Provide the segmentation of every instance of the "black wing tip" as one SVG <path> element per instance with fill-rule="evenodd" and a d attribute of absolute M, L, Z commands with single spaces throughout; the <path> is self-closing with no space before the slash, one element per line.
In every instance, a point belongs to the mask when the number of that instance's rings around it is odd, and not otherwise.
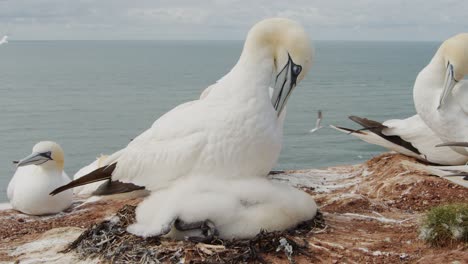
<path fill-rule="evenodd" d="M 59 193 L 72 188 L 100 181 L 106 180 L 111 178 L 111 175 L 114 170 L 116 166 L 116 163 L 114 163 L 108 166 L 98 168 L 90 173 L 70 182 L 67 184 L 57 188 L 50 193 L 49 195 L 53 196 Z"/>
<path fill-rule="evenodd" d="M 54 196 L 68 189 L 68 185 L 70 184 L 68 184 L 57 188 L 51 192 L 50 191 L 49 195 Z"/>
<path fill-rule="evenodd" d="M 348 135 L 355 134 L 353 133 L 362 134 L 366 134 L 360 130 L 357 130 L 344 127 L 338 126 L 333 126 L 337 128 L 345 131 L 348 132 Z"/>

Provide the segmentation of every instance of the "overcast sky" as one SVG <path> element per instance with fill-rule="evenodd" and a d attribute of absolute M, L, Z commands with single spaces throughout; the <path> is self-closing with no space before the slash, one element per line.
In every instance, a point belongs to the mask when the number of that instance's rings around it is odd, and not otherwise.
<path fill-rule="evenodd" d="M 263 18 L 279 16 L 292 18 L 302 22 L 315 40 L 442 40 L 459 32 L 468 31 L 468 0 L 330 0 L 326 1 L 304 0 L 254 0 L 250 1 L 246 0 L 130 0 L 0 0 L 0 35 L 9 34 L 12 39 L 243 39 L 249 28 L 257 21 Z"/>

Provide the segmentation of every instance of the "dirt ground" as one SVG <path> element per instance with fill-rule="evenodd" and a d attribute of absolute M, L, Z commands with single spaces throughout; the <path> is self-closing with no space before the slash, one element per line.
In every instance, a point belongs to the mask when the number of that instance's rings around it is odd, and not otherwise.
<path fill-rule="evenodd" d="M 418 239 L 421 216 L 428 209 L 434 206 L 453 202 L 468 203 L 468 189 L 462 187 L 443 179 L 410 169 L 402 164 L 403 160 L 417 162 L 402 155 L 385 153 L 372 159 L 363 164 L 350 166 L 335 167 L 321 170 L 286 171 L 280 178 L 300 187 L 315 198 L 325 221 L 325 228 L 315 228 L 291 239 L 301 239 L 305 248 L 302 253 L 294 254 L 290 260 L 283 251 L 259 252 L 265 262 L 272 263 L 354 263 L 468 263 L 468 245 L 464 244 L 449 245 L 442 248 L 432 248 Z M 126 204 L 137 205 L 141 198 L 124 199 L 118 198 L 83 204 L 75 203 L 74 208 L 57 216 L 37 217 L 29 216 L 10 210 L 0 211 L 0 261 L 11 261 L 27 259 L 27 254 L 11 256 L 12 252 L 19 246 L 40 238 L 46 231 L 66 227 L 77 227 L 84 231 L 109 218 Z M 181 249 L 201 246 L 185 242 L 173 242 Z M 203 258 L 193 258 L 194 262 L 200 262 Z M 312 179 L 310 185 L 303 179 Z M 211 247 L 202 245 L 205 249 Z M 185 260 L 190 260 L 187 255 Z"/>

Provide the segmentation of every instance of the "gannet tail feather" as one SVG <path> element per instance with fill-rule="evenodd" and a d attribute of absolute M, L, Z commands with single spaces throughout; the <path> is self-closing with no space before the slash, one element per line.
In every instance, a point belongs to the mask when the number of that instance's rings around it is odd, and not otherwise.
<path fill-rule="evenodd" d="M 356 116 L 349 116 L 349 119 L 361 125 L 364 129 L 369 131 L 375 134 L 385 140 L 404 148 L 419 155 L 421 154 L 418 149 L 413 146 L 410 142 L 406 141 L 400 137 L 395 135 L 388 136 L 383 133 L 384 129 L 388 128 L 388 127 L 379 122 L 365 118 L 363 118 Z"/>
<path fill-rule="evenodd" d="M 54 190 L 49 194 L 52 195 L 52 196 L 69 189 L 79 186 L 85 185 L 87 184 L 105 180 L 111 179 L 112 173 L 116 167 L 117 162 L 112 164 L 108 166 L 102 167 L 101 167 L 84 176 L 72 181 L 69 183 L 58 188 Z"/>
<path fill-rule="evenodd" d="M 109 180 L 100 185 L 92 194 L 93 195 L 110 195 L 135 191 L 144 189 L 144 187 L 135 185 L 131 183 L 125 183 L 118 181 L 111 181 Z"/>

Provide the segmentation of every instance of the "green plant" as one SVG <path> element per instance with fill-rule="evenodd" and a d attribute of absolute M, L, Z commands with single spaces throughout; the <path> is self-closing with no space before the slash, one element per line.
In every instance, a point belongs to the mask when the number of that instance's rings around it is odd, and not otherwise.
<path fill-rule="evenodd" d="M 424 217 L 420 231 L 420 238 L 434 246 L 438 247 L 445 246 L 450 246 L 460 241 L 461 242 L 468 243 L 468 203 L 463 203 L 461 204 L 451 204 L 434 207 L 429 210 Z"/>

